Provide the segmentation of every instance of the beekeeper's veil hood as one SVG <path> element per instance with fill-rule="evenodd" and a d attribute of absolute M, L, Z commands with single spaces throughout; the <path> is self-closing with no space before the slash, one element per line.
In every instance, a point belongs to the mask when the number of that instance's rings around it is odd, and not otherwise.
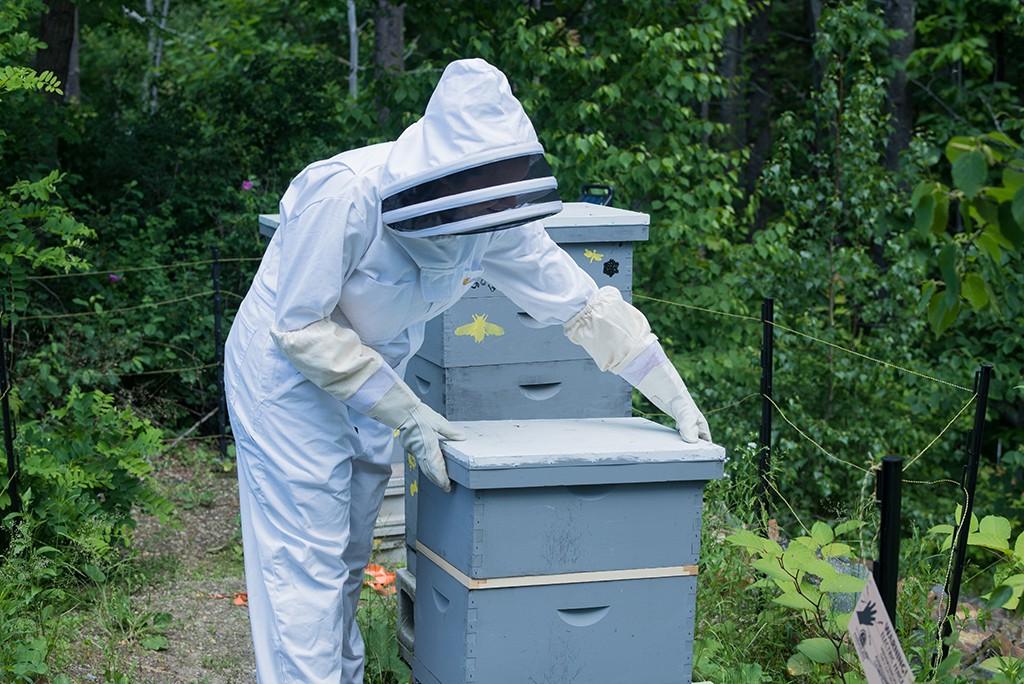
<path fill-rule="evenodd" d="M 386 161 L 381 182 L 383 222 L 398 235 L 421 237 L 489 232 L 513 227 L 558 213 L 562 209 L 556 184 L 532 125 L 503 73 L 480 58 L 454 61 L 445 70 L 428 103 L 424 116 L 405 130 L 393 146 Z"/>

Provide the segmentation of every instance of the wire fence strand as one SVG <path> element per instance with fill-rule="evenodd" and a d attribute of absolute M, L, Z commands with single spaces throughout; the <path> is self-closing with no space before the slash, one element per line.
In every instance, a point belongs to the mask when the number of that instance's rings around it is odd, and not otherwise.
<path fill-rule="evenodd" d="M 879 365 L 966 392 L 973 392 L 969 388 L 934 376 L 923 372 L 872 356 L 790 327 L 774 321 L 765 321 L 757 316 L 727 312 L 685 303 L 662 299 L 634 293 L 634 299 L 648 300 L 686 309 L 698 311 L 714 315 L 763 323 L 767 322 L 774 328 L 821 344 Z"/>
<path fill-rule="evenodd" d="M 43 320 L 49 320 L 95 316 L 101 316 L 136 310 L 163 306 L 182 302 L 201 297 L 214 295 L 213 289 L 172 299 L 155 302 L 149 302 L 131 306 L 95 311 L 86 311 L 61 314 L 47 314 L 22 317 L 20 321 Z"/>
<path fill-rule="evenodd" d="M 974 393 L 973 395 L 933 439 L 904 466 L 903 471 L 905 471 L 917 461 L 927 451 L 936 443 L 977 398 L 978 394 Z"/>
<path fill-rule="evenodd" d="M 765 399 L 770 402 L 783 420 L 806 440 L 812 444 L 830 459 L 836 462 L 866 473 L 871 472 L 871 469 L 863 467 L 838 457 L 834 455 L 826 449 L 817 441 L 811 437 L 788 418 L 772 397 L 762 394 Z"/>
<path fill-rule="evenodd" d="M 36 281 L 62 279 L 91 276 L 143 272 L 201 265 L 208 265 L 214 263 L 214 259 L 204 259 L 200 260 L 183 261 L 149 266 L 136 267 L 132 266 L 61 274 L 49 274 L 37 276 L 30 276 L 26 279 Z M 244 262 L 260 261 L 263 257 L 226 257 L 216 260 L 221 263 Z"/>

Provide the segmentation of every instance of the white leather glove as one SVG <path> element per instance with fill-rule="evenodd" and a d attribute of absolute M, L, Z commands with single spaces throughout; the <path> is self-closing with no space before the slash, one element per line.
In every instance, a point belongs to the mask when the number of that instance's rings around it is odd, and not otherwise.
<path fill-rule="evenodd" d="M 677 429 L 684 441 L 692 443 L 701 440 L 711 441 L 711 435 L 707 421 L 696 405 L 676 369 L 667 360 L 652 369 L 636 384 L 636 388 L 658 408 L 675 419 Z"/>
<path fill-rule="evenodd" d="M 399 439 L 405 450 L 415 458 L 419 467 L 430 480 L 447 492 L 451 488 L 438 438 L 460 440 L 465 437 L 444 418 L 425 405 L 372 348 L 364 346 L 356 333 L 328 319 L 323 319 L 296 331 L 271 333 L 277 344 L 297 369 L 318 386 L 359 411 L 399 431 Z"/>
<path fill-rule="evenodd" d="M 648 321 L 640 311 L 622 299 L 621 293 L 613 287 L 605 286 L 591 296 L 583 310 L 567 322 L 563 328 L 568 338 L 585 349 L 603 371 L 615 372 L 635 387 L 658 408 L 675 419 L 680 436 L 687 442 L 695 442 L 699 439 L 712 440 L 707 421 L 697 408 L 685 385 L 651 330 Z"/>
<path fill-rule="evenodd" d="M 465 435 L 416 397 L 404 383 L 398 381 L 370 410 L 367 415 L 399 431 L 399 439 L 405 451 L 414 457 L 418 467 L 428 478 L 444 491 L 450 492 L 451 486 L 438 440 L 464 440 Z"/>

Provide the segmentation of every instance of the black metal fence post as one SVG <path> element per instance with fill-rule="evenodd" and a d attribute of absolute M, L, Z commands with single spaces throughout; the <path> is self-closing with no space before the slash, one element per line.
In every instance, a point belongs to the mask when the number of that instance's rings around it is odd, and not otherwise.
<path fill-rule="evenodd" d="M 220 270 L 219 247 L 213 247 L 212 273 L 214 297 L 214 339 L 216 364 L 215 368 L 218 400 L 218 443 L 221 460 L 227 460 L 226 422 L 227 418 L 225 392 L 223 380 L 224 366 L 224 352 L 221 340 L 221 325 L 223 314 L 223 304 L 220 285 Z"/>
<path fill-rule="evenodd" d="M 877 476 L 876 494 L 881 514 L 879 537 L 879 555 L 873 566 L 873 574 L 881 596 L 893 625 L 896 624 L 897 590 L 901 533 L 901 498 L 903 459 L 896 456 L 888 456 L 883 459 L 881 469 Z"/>
<path fill-rule="evenodd" d="M 946 611 L 940 630 L 940 637 L 942 641 L 941 658 L 945 659 L 949 651 L 949 646 L 945 639 L 952 633 L 953 623 L 957 608 L 965 561 L 971 519 L 976 490 L 983 434 L 992 369 L 991 364 L 983 364 L 977 372 L 975 378 L 975 388 L 977 399 L 973 428 L 970 437 L 968 452 L 968 460 L 963 476 L 962 483 L 967 497 L 961 519 L 957 524 L 954 533 L 955 547 L 953 565 L 948 584 L 945 588 L 948 600 Z M 966 528 L 961 532 L 961 525 Z"/>
<path fill-rule="evenodd" d="M 20 513 L 22 509 L 19 485 L 19 466 L 17 456 L 13 444 L 13 434 L 14 428 L 9 405 L 9 393 L 11 385 L 7 370 L 7 342 L 6 325 L 3 317 L 6 312 L 4 303 L 0 302 L 0 398 L 0 411 L 2 415 L 4 448 L 6 455 L 6 482 L 0 482 L 4 487 L 0 487 L 0 491 L 6 488 L 10 501 L 10 511 Z M 0 533 L 0 550 L 6 551 L 9 546 L 10 540 L 5 527 Z M 6 510 L 0 517 L 6 516 Z"/>
<path fill-rule="evenodd" d="M 773 298 L 764 298 L 762 305 L 762 319 L 763 323 L 761 353 L 761 377 L 760 390 L 762 397 L 762 410 L 759 443 L 758 470 L 760 478 L 760 488 L 757 515 L 759 520 L 768 514 L 769 487 L 768 480 L 770 476 L 771 458 L 772 416 L 773 349 L 773 333 L 774 329 L 773 318 L 774 302 Z"/>

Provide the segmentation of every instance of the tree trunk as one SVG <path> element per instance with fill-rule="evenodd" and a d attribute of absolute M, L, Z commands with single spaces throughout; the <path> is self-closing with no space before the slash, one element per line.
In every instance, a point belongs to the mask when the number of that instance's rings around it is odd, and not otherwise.
<path fill-rule="evenodd" d="M 771 108 L 773 97 L 772 80 L 769 68 L 771 61 L 768 45 L 771 33 L 770 14 L 770 4 L 756 9 L 751 21 L 744 53 L 750 74 L 747 90 L 747 114 L 746 135 L 750 150 L 748 163 L 743 175 L 743 186 L 745 197 L 752 196 L 770 151 L 772 143 L 771 118 Z M 755 220 L 754 230 L 759 229 L 763 223 L 763 216 L 759 215 Z"/>
<path fill-rule="evenodd" d="M 375 32 L 374 65 L 377 79 L 386 81 L 389 77 L 404 70 L 404 52 L 405 48 L 404 29 L 404 4 L 397 4 L 389 0 L 378 0 L 375 15 Z M 390 118 L 390 110 L 383 102 L 379 93 L 377 97 L 378 123 L 381 128 L 386 128 Z"/>
<path fill-rule="evenodd" d="M 742 26 L 737 26 L 728 30 L 723 41 L 724 54 L 719 69 L 720 76 L 728 82 L 729 94 L 723 98 L 720 104 L 720 121 L 729 128 L 728 138 L 729 146 L 734 149 L 741 146 L 747 137 L 740 118 L 741 108 L 741 103 L 737 78 L 739 71 L 743 43 Z"/>
<path fill-rule="evenodd" d="M 404 51 L 405 47 L 404 32 L 404 4 L 396 4 L 390 0 L 378 0 L 375 16 L 375 40 L 374 63 L 379 73 L 390 72 L 401 72 L 404 68 Z"/>
<path fill-rule="evenodd" d="M 888 108 L 891 117 L 893 130 L 887 143 L 885 156 L 886 168 L 894 172 L 899 166 L 899 156 L 908 146 L 911 138 L 913 123 L 913 114 L 911 100 L 908 93 L 905 63 L 912 53 L 914 42 L 914 26 L 915 4 L 914 0 L 885 0 L 885 17 L 888 28 L 903 31 L 903 36 L 890 43 L 889 53 L 894 63 L 895 71 L 888 85 Z"/>
<path fill-rule="evenodd" d="M 359 44 L 358 39 L 358 29 L 356 11 L 355 0 L 347 0 L 347 19 L 349 43 L 349 66 L 348 85 L 350 98 L 356 99 L 358 95 Z"/>
<path fill-rule="evenodd" d="M 79 100 L 81 95 L 80 74 L 80 65 L 79 52 L 80 48 L 79 31 L 79 11 L 77 5 L 75 8 L 73 36 L 70 52 L 67 81 L 63 89 L 65 102 L 75 100 Z"/>
<path fill-rule="evenodd" d="M 39 50 L 36 55 L 36 71 L 51 71 L 59 80 L 67 98 L 69 80 L 72 64 L 72 56 L 75 52 L 77 25 L 77 6 L 70 0 L 46 0 L 47 11 L 42 15 L 39 36 L 40 40 L 46 43 L 46 47 Z M 60 95 L 53 94 L 54 99 L 60 99 Z M 77 88 L 77 75 L 73 86 Z"/>

